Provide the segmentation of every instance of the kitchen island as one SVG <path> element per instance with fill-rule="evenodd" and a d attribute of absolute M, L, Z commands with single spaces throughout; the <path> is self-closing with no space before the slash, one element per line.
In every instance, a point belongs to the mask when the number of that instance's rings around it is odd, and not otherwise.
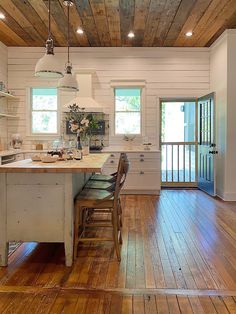
<path fill-rule="evenodd" d="M 74 198 L 84 185 L 92 173 L 97 172 L 102 172 L 103 167 L 109 156 L 108 154 L 91 154 L 85 157 L 80 161 L 58 161 L 54 163 L 50 163 L 34 162 L 29 159 L 16 162 L 0 166 L 0 266 L 6 266 L 8 261 L 8 243 L 12 241 L 33 242 L 59 242 L 64 243 L 65 251 L 65 261 L 67 266 L 71 266 L 73 261 L 73 236 L 74 204 Z"/>

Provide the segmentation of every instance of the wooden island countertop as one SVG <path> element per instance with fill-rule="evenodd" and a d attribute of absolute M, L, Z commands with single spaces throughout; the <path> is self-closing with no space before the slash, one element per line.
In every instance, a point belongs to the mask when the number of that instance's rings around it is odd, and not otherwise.
<path fill-rule="evenodd" d="M 0 173 L 86 173 L 101 172 L 105 163 L 109 157 L 109 153 L 100 153 L 96 154 L 91 154 L 84 156 L 82 160 L 57 161 L 53 163 L 36 162 L 29 159 L 19 161 L 0 166 Z"/>

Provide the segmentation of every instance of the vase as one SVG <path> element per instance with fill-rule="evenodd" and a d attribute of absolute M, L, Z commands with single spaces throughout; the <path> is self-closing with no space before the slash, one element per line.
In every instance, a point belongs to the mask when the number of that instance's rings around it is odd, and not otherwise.
<path fill-rule="evenodd" d="M 83 155 L 85 156 L 89 154 L 90 140 L 90 138 L 86 136 L 80 139 Z"/>

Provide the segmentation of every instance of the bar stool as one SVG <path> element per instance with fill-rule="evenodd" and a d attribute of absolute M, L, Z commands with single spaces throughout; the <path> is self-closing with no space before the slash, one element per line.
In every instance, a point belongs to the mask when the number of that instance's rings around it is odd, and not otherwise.
<path fill-rule="evenodd" d="M 120 156 L 118 164 L 118 167 L 116 172 L 109 175 L 97 174 L 92 175 L 89 181 L 92 186 L 92 182 L 90 181 L 98 181 L 112 183 L 116 181 L 116 177 L 119 170 L 120 164 L 123 157 L 124 159 L 124 156 L 127 160 L 127 154 L 125 153 L 121 153 Z"/>
<path fill-rule="evenodd" d="M 125 160 L 121 162 L 120 168 L 117 174 L 116 182 L 113 186 L 113 190 L 109 191 L 96 189 L 84 189 L 80 192 L 76 198 L 75 203 L 75 210 L 74 243 L 74 258 L 78 257 L 77 256 L 77 251 L 79 242 L 102 241 L 113 241 L 118 261 L 122 260 L 121 259 L 120 254 L 120 245 L 122 241 L 121 229 L 119 225 L 118 212 L 119 208 L 119 204 L 120 192 L 125 182 L 126 178 L 129 168 L 129 162 Z M 92 237 L 86 236 L 86 229 L 97 227 L 111 227 L 113 231 L 113 238 L 105 237 Z M 91 218 L 92 214 L 97 211 L 104 211 L 111 214 L 111 222 L 105 224 L 103 221 L 101 224 L 94 222 Z M 88 214 L 93 213 L 90 215 Z"/>
<path fill-rule="evenodd" d="M 85 188 L 88 189 L 97 189 L 111 191 L 117 175 L 121 166 L 122 161 L 128 161 L 127 154 L 125 153 L 121 153 L 120 156 L 117 171 L 109 176 L 98 174 L 93 175 L 91 179 L 86 183 Z M 122 208 L 121 203 L 119 198 L 118 214 L 120 222 L 120 226 L 122 227 Z M 104 180 L 107 178 L 109 180 Z"/>

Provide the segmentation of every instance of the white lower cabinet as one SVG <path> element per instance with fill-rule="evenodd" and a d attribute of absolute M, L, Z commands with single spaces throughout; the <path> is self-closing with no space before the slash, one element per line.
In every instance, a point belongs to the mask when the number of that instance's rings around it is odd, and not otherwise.
<path fill-rule="evenodd" d="M 148 152 L 128 152 L 127 155 L 130 162 L 130 168 L 123 191 L 124 194 L 150 194 L 159 195 L 160 191 L 160 152 Z M 103 172 L 105 174 L 110 174 L 118 170 L 117 169 L 120 154 L 111 152 L 108 160 L 105 165 Z"/>

